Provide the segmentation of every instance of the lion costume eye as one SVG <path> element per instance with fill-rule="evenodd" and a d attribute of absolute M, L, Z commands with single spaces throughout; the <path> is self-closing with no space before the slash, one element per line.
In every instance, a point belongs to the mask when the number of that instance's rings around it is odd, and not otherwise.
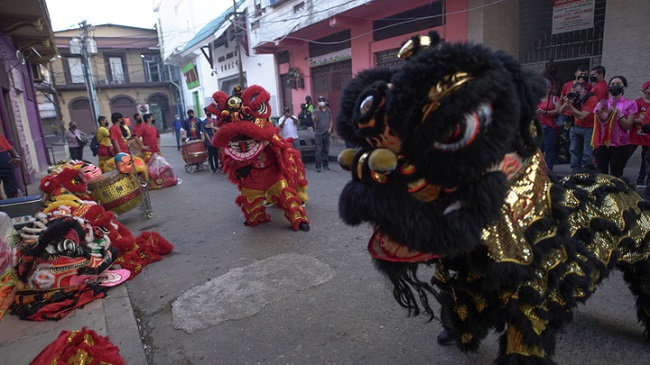
<path fill-rule="evenodd" d="M 232 109 L 237 109 L 241 107 L 242 101 L 239 97 L 233 96 L 234 97 L 230 97 L 227 101 L 228 107 Z"/>
<path fill-rule="evenodd" d="M 361 116 L 365 117 L 370 111 L 373 105 L 374 98 L 371 94 L 364 99 L 360 105 L 360 109 L 359 111 Z"/>
<path fill-rule="evenodd" d="M 262 103 L 256 110 L 257 113 L 261 114 L 265 114 L 267 111 L 267 105 L 266 103 Z"/>
<path fill-rule="evenodd" d="M 433 148 L 438 150 L 450 152 L 459 150 L 471 144 L 480 130 L 480 126 L 484 127 L 491 123 L 492 119 L 492 106 L 488 103 L 484 103 L 479 106 L 477 111 L 465 115 L 464 120 L 454 126 L 438 141 L 434 141 Z"/>

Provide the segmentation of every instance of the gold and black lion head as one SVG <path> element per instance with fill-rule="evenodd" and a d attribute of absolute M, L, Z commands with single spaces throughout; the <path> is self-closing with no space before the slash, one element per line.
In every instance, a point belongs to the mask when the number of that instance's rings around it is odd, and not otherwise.
<path fill-rule="evenodd" d="M 441 42 L 436 32 L 424 37 L 414 37 L 401 48 L 400 56 L 407 58 L 400 68 L 393 69 L 381 68 L 362 71 L 346 85 L 341 100 L 341 111 L 337 119 L 337 131 L 354 149 L 343 150 L 338 162 L 352 173 L 352 179 L 341 194 L 339 208 L 341 217 L 347 224 L 356 225 L 366 222 L 377 228 L 368 246 L 374 258 L 395 262 L 422 262 L 441 256 L 458 256 L 478 248 L 482 228 L 498 216 L 508 188 L 508 161 L 524 161 L 535 154 L 541 141 L 541 125 L 535 118 L 535 105 L 545 92 L 544 79 L 523 69 L 515 59 L 503 52 L 494 52 L 481 45 Z"/>

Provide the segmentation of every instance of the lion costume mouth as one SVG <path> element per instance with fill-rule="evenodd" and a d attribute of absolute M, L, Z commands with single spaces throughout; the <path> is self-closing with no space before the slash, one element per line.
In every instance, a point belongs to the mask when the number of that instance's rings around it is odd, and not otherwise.
<path fill-rule="evenodd" d="M 442 257 L 439 255 L 431 253 L 426 253 L 410 249 L 405 245 L 392 240 L 389 236 L 377 228 L 376 228 L 368 244 L 368 251 L 373 258 L 392 262 L 406 262 L 410 263 L 427 261 Z"/>
<path fill-rule="evenodd" d="M 224 151 L 225 154 L 238 161 L 247 161 L 257 156 L 270 142 L 268 141 L 260 141 L 243 135 L 239 135 L 229 141 Z"/>

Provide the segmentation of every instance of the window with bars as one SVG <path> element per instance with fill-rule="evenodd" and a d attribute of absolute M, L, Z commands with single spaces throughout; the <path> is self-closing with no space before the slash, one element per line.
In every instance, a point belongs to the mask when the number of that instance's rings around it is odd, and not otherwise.
<path fill-rule="evenodd" d="M 68 77 L 66 82 L 72 84 L 79 84 L 84 83 L 83 67 L 81 58 L 70 57 L 65 59 L 68 65 L 67 69 L 68 71 L 67 75 Z"/>
<path fill-rule="evenodd" d="M 164 81 L 163 65 L 162 64 L 160 55 L 143 55 L 143 59 L 146 79 L 147 82 L 159 82 Z"/>
<path fill-rule="evenodd" d="M 124 55 L 105 55 L 106 70 L 111 84 L 120 84 L 128 82 L 127 72 Z"/>
<path fill-rule="evenodd" d="M 543 62 L 553 59 L 554 60 L 573 59 L 598 56 L 602 55 L 605 22 L 606 0 L 594 0 L 594 22 L 592 28 L 553 34 L 552 30 L 553 16 L 553 2 L 542 1 L 536 2 L 520 2 L 519 9 L 519 61 L 525 64 Z"/>

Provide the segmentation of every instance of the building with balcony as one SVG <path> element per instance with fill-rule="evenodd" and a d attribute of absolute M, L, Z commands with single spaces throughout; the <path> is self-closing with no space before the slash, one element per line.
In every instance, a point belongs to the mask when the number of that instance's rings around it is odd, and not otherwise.
<path fill-rule="evenodd" d="M 184 80 L 182 87 L 186 108 L 193 109 L 198 116 L 203 117 L 203 108 L 212 102 L 212 93 L 221 89 L 230 95 L 235 85 L 245 86 L 258 83 L 271 93 L 271 108 L 274 115 L 279 115 L 281 110 L 281 100 L 278 95 L 278 79 L 273 55 L 260 55 L 250 52 L 246 25 L 249 14 L 247 10 L 252 2 L 248 0 L 237 0 L 237 12 L 232 6 L 221 12 L 216 12 L 213 1 L 200 1 L 186 2 L 178 0 L 160 0 L 153 6 L 158 15 L 158 29 L 160 36 L 164 63 L 181 68 Z M 186 22 L 178 22 L 177 19 L 190 19 Z M 206 14 L 212 15 L 206 20 Z"/>
<path fill-rule="evenodd" d="M 0 2 L 0 90 L 2 94 L 0 101 L 0 132 L 9 142 L 21 158 L 24 175 L 17 170 L 18 186 L 23 191 L 23 183 L 32 183 L 36 173 L 44 170 L 48 167 L 47 147 L 44 137 L 34 84 L 34 78 L 40 76 L 39 65 L 46 64 L 57 55 L 49 15 L 44 0 L 22 0 L 19 5 L 6 1 Z"/>
<path fill-rule="evenodd" d="M 556 1 L 515 0 L 490 1 L 484 0 L 416 0 L 410 1 L 366 0 L 253 0 L 248 9 L 248 27 L 250 47 L 255 53 L 275 55 L 282 88 L 279 92 L 285 104 L 292 104 L 295 110 L 308 94 L 315 98 L 321 95 L 329 99 L 332 110 L 336 114 L 341 90 L 349 79 L 360 70 L 378 66 L 397 66 L 401 61 L 394 56 L 401 44 L 413 35 L 436 31 L 447 41 L 466 41 L 482 43 L 494 49 L 503 50 L 515 56 L 525 67 L 541 72 L 548 61 L 553 60 L 558 68 L 558 76 L 564 81 L 572 80 L 577 66 L 585 64 L 591 68 L 600 65 L 606 66 L 608 76 L 625 75 L 629 82 L 628 92 L 633 100 L 639 97 L 641 84 L 650 78 L 646 65 L 650 55 L 650 49 L 645 46 L 644 31 L 650 8 L 645 0 L 578 0 Z"/>
<path fill-rule="evenodd" d="M 468 37 L 467 1 L 441 1 L 419 0 L 401 2 L 385 0 L 365 1 L 259 0 L 255 0 L 249 11 L 249 29 L 251 48 L 258 53 L 275 55 L 281 82 L 281 94 L 285 104 L 292 105 L 294 110 L 298 110 L 308 94 L 315 100 L 319 95 L 328 99 L 334 116 L 338 113 L 338 101 L 344 85 L 359 71 L 376 66 L 397 66 L 401 61 L 395 56 L 403 42 L 415 34 L 425 34 L 430 30 L 437 30 L 448 41 L 465 41 Z"/>
<path fill-rule="evenodd" d="M 52 73 L 51 87 L 56 96 L 61 119 L 66 127 L 71 122 L 76 122 L 79 129 L 87 133 L 96 131 L 97 121 L 93 118 L 91 110 L 93 95 L 88 92 L 81 53 L 76 47 L 84 47 L 78 42 L 85 37 L 95 41 L 86 44 L 95 93 L 98 115 L 110 116 L 114 112 L 120 112 L 126 117 L 132 118 L 134 114 L 153 113 L 157 126 L 162 130 L 170 127 L 177 109 L 178 99 L 168 68 L 163 64 L 158 44 L 157 30 L 109 24 L 90 27 L 84 35 L 83 28 L 54 32 L 56 44 L 62 56 L 49 66 Z"/>

